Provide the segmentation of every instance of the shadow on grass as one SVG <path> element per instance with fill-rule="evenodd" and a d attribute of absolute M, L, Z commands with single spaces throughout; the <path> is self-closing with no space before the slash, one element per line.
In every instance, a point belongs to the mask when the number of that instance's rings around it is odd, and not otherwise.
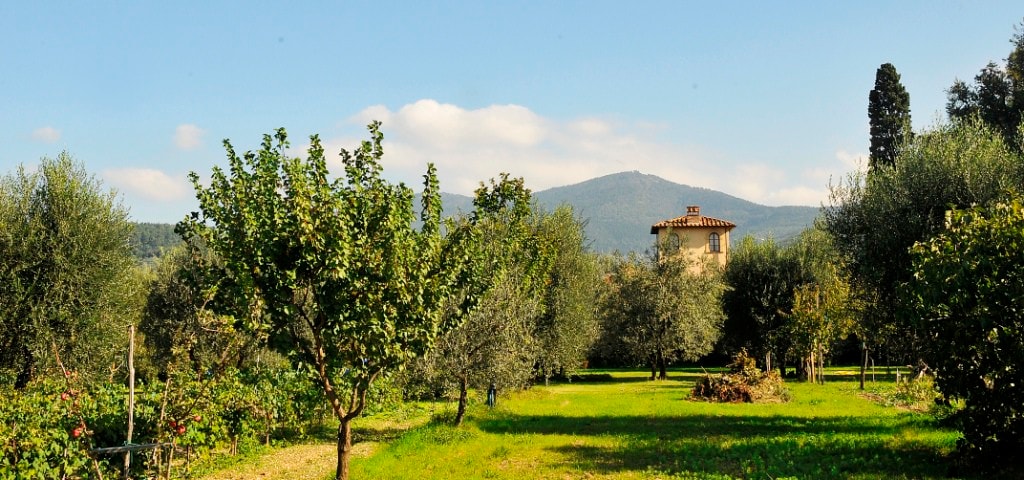
<path fill-rule="evenodd" d="M 667 417 L 623 416 L 587 416 L 581 417 L 512 415 L 479 420 L 480 429 L 491 433 L 568 435 L 614 438 L 616 446 L 598 446 L 584 440 L 551 448 L 574 466 L 584 471 L 607 474 L 623 471 L 653 471 L 671 475 L 683 474 L 727 475 L 742 478 L 776 478 L 784 475 L 805 478 L 945 478 L 946 465 L 933 446 L 908 440 L 895 441 L 905 430 L 923 427 L 917 419 L 832 418 L 817 419 L 787 416 L 742 416 L 738 417 L 699 415 Z"/>

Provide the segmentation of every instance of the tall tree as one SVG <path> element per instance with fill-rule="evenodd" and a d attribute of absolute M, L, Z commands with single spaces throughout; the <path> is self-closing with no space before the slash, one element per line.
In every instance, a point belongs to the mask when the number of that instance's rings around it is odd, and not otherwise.
<path fill-rule="evenodd" d="M 207 188 L 196 173 L 190 174 L 201 208 L 178 225 L 185 239 L 198 238 L 221 259 L 230 281 L 222 285 L 247 315 L 241 317 L 249 330 L 268 332 L 272 344 L 282 345 L 295 361 L 312 369 L 339 423 L 336 479 L 347 478 L 351 443 L 351 422 L 367 406 L 367 391 L 374 381 L 403 368 L 410 359 L 427 354 L 438 335 L 455 326 L 477 299 L 476 294 L 461 295 L 458 304 L 450 305 L 453 295 L 474 284 L 473 229 L 456 226 L 442 230 L 439 189 L 434 167 L 428 166 L 424 184 L 420 229 L 414 228 L 413 191 L 402 184 L 394 185 L 382 179 L 382 135 L 377 121 L 368 126 L 371 138 L 354 151 L 340 150 L 344 174 L 331 181 L 324 152 L 317 135 L 311 137 L 306 160 L 285 156 L 288 143 L 284 128 L 264 137 L 260 150 L 238 155 L 227 140 L 228 172 L 215 167 Z M 444 315 L 450 307 L 455 314 Z"/>
<path fill-rule="evenodd" d="M 1006 59 L 1005 69 L 994 62 L 990 62 L 975 76 L 973 85 L 957 79 L 947 92 L 947 113 L 952 120 L 961 122 L 976 116 L 1000 133 L 1007 145 L 1020 151 L 1024 148 L 1018 129 L 1024 119 L 1024 21 L 1015 28 L 1015 33 L 1010 41 L 1014 48 Z"/>
<path fill-rule="evenodd" d="M 877 69 L 874 87 L 869 93 L 868 113 L 871 139 L 869 161 L 870 168 L 874 170 L 881 167 L 894 165 L 900 148 L 909 138 L 911 134 L 910 100 L 908 93 L 900 81 L 900 76 L 893 64 L 885 63 Z"/>
<path fill-rule="evenodd" d="M 65 364 L 84 373 L 107 374 L 116 356 L 114 348 L 123 341 L 122 330 L 130 323 L 127 299 L 133 295 L 131 281 L 139 277 L 131 272 L 134 263 L 130 241 L 133 232 L 125 208 L 119 203 L 114 193 L 105 189 L 65 152 L 54 159 L 44 158 L 33 173 L 21 166 L 15 174 L 0 178 L 0 368 L 13 371 L 19 389 L 33 378 L 38 368 L 52 361 L 56 349 Z"/>

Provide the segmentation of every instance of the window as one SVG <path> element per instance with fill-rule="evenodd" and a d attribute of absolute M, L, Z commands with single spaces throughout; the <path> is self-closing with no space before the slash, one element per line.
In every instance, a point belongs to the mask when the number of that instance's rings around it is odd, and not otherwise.
<path fill-rule="evenodd" d="M 720 243 L 720 239 L 718 233 L 713 232 L 709 236 L 709 252 L 721 252 Z"/>
<path fill-rule="evenodd" d="M 670 233 L 668 237 L 668 248 L 670 253 L 674 253 L 678 251 L 680 246 L 680 239 L 678 235 L 674 233 Z"/>

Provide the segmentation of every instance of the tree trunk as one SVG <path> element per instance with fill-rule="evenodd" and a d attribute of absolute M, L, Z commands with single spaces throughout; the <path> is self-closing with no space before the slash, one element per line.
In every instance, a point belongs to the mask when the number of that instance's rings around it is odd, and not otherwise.
<path fill-rule="evenodd" d="M 823 351 L 818 353 L 819 363 L 819 370 L 818 368 L 819 376 L 819 384 L 824 385 L 825 383 L 825 354 Z"/>
<path fill-rule="evenodd" d="M 863 349 L 862 347 L 863 355 L 863 360 L 861 368 L 860 383 L 860 390 L 865 390 L 865 385 L 866 373 L 868 362 L 868 350 L 865 346 Z"/>
<path fill-rule="evenodd" d="M 460 390 L 460 394 L 456 417 L 454 421 L 455 426 L 460 426 L 465 415 L 468 395 L 468 379 L 464 376 L 459 380 Z"/>
<path fill-rule="evenodd" d="M 656 379 L 657 371 L 657 364 L 656 360 L 652 357 L 650 364 L 651 369 L 651 373 L 650 380 L 653 380 L 652 381 Z"/>
<path fill-rule="evenodd" d="M 349 461 L 352 448 L 351 439 L 351 419 L 345 418 L 341 420 L 338 429 L 338 441 L 337 445 L 338 459 L 335 480 L 347 480 L 349 475 Z"/>
<path fill-rule="evenodd" d="M 809 353 L 806 359 L 807 364 L 808 368 L 808 374 L 807 381 L 813 383 L 815 377 L 814 364 L 813 353 Z"/>
<path fill-rule="evenodd" d="M 667 363 L 663 357 L 659 355 L 659 380 L 667 380 Z"/>

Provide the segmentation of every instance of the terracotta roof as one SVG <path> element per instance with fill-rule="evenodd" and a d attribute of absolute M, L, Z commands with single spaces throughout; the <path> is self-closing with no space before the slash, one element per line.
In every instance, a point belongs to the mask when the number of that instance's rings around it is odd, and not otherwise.
<path fill-rule="evenodd" d="M 652 225 L 650 234 L 656 234 L 660 228 L 688 228 L 711 227 L 733 228 L 737 226 L 734 223 L 723 220 L 705 216 L 688 214 L 686 215 L 667 220 L 664 220 Z"/>

